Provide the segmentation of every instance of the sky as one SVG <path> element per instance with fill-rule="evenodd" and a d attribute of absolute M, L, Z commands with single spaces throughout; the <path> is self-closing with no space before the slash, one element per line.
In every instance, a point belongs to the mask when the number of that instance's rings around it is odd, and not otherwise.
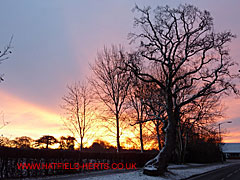
<path fill-rule="evenodd" d="M 238 8 L 240 7 L 240 1 L 234 0 L 229 1 L 221 0 L 184 1 L 174 0 L 142 0 L 136 1 L 123 0 L 119 1 L 115 0 L 90 0 L 86 1 L 72 0 L 34 0 L 2 0 L 0 8 L 0 49 L 4 49 L 13 35 L 12 52 L 9 59 L 0 64 L 0 74 L 4 74 L 4 82 L 0 83 L 0 112 L 4 113 L 4 120 L 10 123 L 5 127 L 0 130 L 0 134 L 11 138 L 13 137 L 25 135 L 35 138 L 48 134 L 58 137 L 65 134 L 70 134 L 63 128 L 62 119 L 62 111 L 60 107 L 62 97 L 67 91 L 66 86 L 76 81 L 83 80 L 90 75 L 89 63 L 93 63 L 96 57 L 97 52 L 101 51 L 105 45 L 108 47 L 114 44 L 121 44 L 129 48 L 129 42 L 127 38 L 128 33 L 134 31 L 133 24 L 133 19 L 135 15 L 131 10 L 136 4 L 142 7 L 150 5 L 153 8 L 159 5 L 168 5 L 172 7 L 176 7 L 180 4 L 192 4 L 202 9 L 210 11 L 214 19 L 215 29 L 218 31 L 230 30 L 239 37 L 230 44 L 231 54 L 232 58 L 240 63 L 240 52 L 238 49 L 240 45 L 240 26 L 239 22 L 240 12 Z M 223 140 L 226 142 L 240 142 L 240 114 L 239 112 L 240 100 L 233 97 L 228 97 L 223 101 L 227 108 L 225 118 L 218 121 L 223 122 L 231 120 L 232 124 L 224 124 L 220 127 L 227 133 Z"/>

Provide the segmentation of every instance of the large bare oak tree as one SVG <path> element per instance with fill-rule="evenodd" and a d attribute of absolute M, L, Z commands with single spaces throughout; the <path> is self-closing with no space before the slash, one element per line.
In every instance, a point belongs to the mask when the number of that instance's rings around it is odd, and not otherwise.
<path fill-rule="evenodd" d="M 144 166 L 144 173 L 150 175 L 158 175 L 164 173 L 167 169 L 168 163 L 171 158 L 176 145 L 177 127 L 182 109 L 188 105 L 196 102 L 203 97 L 215 94 L 224 94 L 228 95 L 233 92 L 238 93 L 233 79 L 240 77 L 234 71 L 235 62 L 230 58 L 227 44 L 235 37 L 230 31 L 218 32 L 214 32 L 213 19 L 208 11 L 202 11 L 191 5 L 181 5 L 177 8 L 171 8 L 168 6 L 162 7 L 158 7 L 152 12 L 150 6 L 142 9 L 136 6 L 135 10 L 140 13 L 140 17 L 135 19 L 135 26 L 139 30 L 130 34 L 131 42 L 139 44 L 136 54 L 132 52 L 130 60 L 125 64 L 141 81 L 155 83 L 162 94 L 163 99 L 162 103 L 167 115 L 165 142 L 164 146 L 158 155 Z M 143 66 L 147 64 L 151 64 L 158 68 L 161 73 L 160 79 L 154 72 L 145 70 Z M 188 92 L 183 96 L 181 95 L 185 92 Z"/>

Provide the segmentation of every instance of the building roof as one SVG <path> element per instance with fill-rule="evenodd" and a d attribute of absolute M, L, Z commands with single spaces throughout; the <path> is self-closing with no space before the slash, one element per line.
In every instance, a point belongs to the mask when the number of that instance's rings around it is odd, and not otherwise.
<path fill-rule="evenodd" d="M 224 153 L 240 153 L 240 143 L 225 143 L 221 145 L 222 151 Z"/>

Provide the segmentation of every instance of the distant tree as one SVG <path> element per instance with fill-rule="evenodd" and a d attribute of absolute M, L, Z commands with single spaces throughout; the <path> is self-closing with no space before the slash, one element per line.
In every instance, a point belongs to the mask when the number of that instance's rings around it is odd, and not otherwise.
<path fill-rule="evenodd" d="M 91 145 L 89 149 L 91 149 L 93 151 L 97 152 L 101 152 L 105 151 L 105 149 L 104 145 L 101 144 L 96 142 L 92 142 L 94 143 Z"/>
<path fill-rule="evenodd" d="M 94 115 L 94 110 L 92 105 L 91 90 L 87 84 L 78 82 L 78 83 L 73 84 L 72 86 L 68 86 L 68 93 L 62 98 L 64 102 L 61 106 L 65 113 L 66 119 L 65 117 L 64 123 L 70 132 L 71 131 L 74 137 L 79 137 L 80 139 L 80 152 L 83 148 L 83 142 L 89 129 L 93 126 L 92 122 Z"/>
<path fill-rule="evenodd" d="M 162 148 L 162 142 L 165 135 L 165 133 L 164 129 L 166 128 L 167 124 L 167 119 L 166 112 L 163 105 L 164 100 L 162 94 L 159 90 L 155 83 L 148 83 L 146 86 L 147 91 L 146 89 L 144 101 L 146 107 L 146 113 L 148 118 L 144 121 L 146 122 L 151 121 L 153 124 L 155 128 L 155 132 L 157 139 L 159 152 Z"/>
<path fill-rule="evenodd" d="M 147 84 L 138 80 L 139 81 L 140 81 L 133 91 L 130 96 L 131 98 L 131 105 L 136 111 L 138 115 L 139 113 L 140 120 L 136 121 L 135 124 L 141 124 L 141 125 L 147 122 L 151 122 L 152 123 L 148 123 L 148 127 L 145 127 L 151 131 L 152 129 L 151 125 L 154 125 L 154 133 L 153 131 L 151 132 L 155 134 L 155 138 L 157 138 L 158 148 L 160 152 L 160 149 L 161 151 L 164 134 L 164 130 L 163 132 L 164 127 L 163 124 L 165 123 L 166 119 L 166 114 L 162 104 L 163 100 L 162 93 L 160 93 L 158 87 L 153 83 L 149 83 Z"/>
<path fill-rule="evenodd" d="M 165 142 L 164 147 L 159 154 L 145 165 L 144 169 L 144 173 L 150 175 L 156 175 L 163 174 L 167 169 L 168 164 L 176 147 L 177 127 L 179 123 L 181 112 L 186 106 L 198 102 L 202 97 L 214 94 L 218 95 L 222 94 L 239 93 L 234 82 L 239 76 L 234 70 L 235 63 L 230 57 L 227 45 L 235 36 L 229 31 L 218 33 L 214 31 L 213 20 L 208 11 L 200 11 L 198 8 L 191 5 L 181 5 L 177 8 L 170 8 L 169 6 L 161 7 L 157 7 L 153 12 L 153 16 L 150 7 L 142 8 L 136 7 L 135 10 L 141 14 L 140 18 L 135 18 L 135 26 L 141 29 L 135 33 L 130 34 L 131 41 L 139 44 L 136 54 L 131 52 L 129 60 L 126 64 L 127 68 L 135 74 L 135 76 L 146 83 L 155 83 L 163 97 L 162 103 L 166 113 L 167 117 L 165 132 Z M 155 74 L 155 72 L 148 71 L 143 67 L 147 64 L 158 68 L 161 76 Z M 183 92 L 187 92 L 182 96 Z"/>
<path fill-rule="evenodd" d="M 46 147 L 44 148 L 48 149 L 49 147 L 49 145 L 53 145 L 59 142 L 57 140 L 55 137 L 47 135 L 46 135 L 44 136 L 43 136 L 37 140 L 36 139 L 35 144 L 38 148 L 39 147 L 42 145 L 46 145 Z"/>
<path fill-rule="evenodd" d="M 94 77 L 91 81 L 96 93 L 101 101 L 107 108 L 109 113 L 105 119 L 110 124 L 109 131 L 112 131 L 113 124 L 116 128 L 117 153 L 121 150 L 120 140 L 120 126 L 123 115 L 125 102 L 130 84 L 131 76 L 129 72 L 125 72 L 120 69 L 124 64 L 123 58 L 124 60 L 127 56 L 121 47 L 119 48 L 113 46 L 110 50 L 105 47 L 103 52 L 98 54 L 97 58 L 95 62 L 91 67 L 92 71 L 93 71 Z M 114 117 L 114 119 L 111 118 Z"/>
<path fill-rule="evenodd" d="M 95 140 L 91 146 L 88 148 L 91 149 L 93 151 L 97 152 L 101 152 L 109 150 L 111 150 L 115 149 L 111 144 L 106 141 L 101 140 L 97 139 L 98 140 Z"/>
<path fill-rule="evenodd" d="M 146 119 L 147 119 L 146 109 L 146 105 L 144 102 L 145 94 L 146 87 L 145 89 L 145 84 L 144 84 L 140 81 L 137 79 L 133 81 L 132 82 L 129 91 L 128 102 L 131 108 L 128 109 L 130 110 L 129 115 L 131 112 L 131 117 L 133 124 L 134 125 L 138 124 L 139 126 L 139 136 L 141 152 L 144 152 L 143 133 L 143 125 Z"/>
<path fill-rule="evenodd" d="M 216 133 L 216 120 L 222 117 L 223 117 L 223 112 L 224 110 L 221 104 L 220 98 L 221 96 L 213 94 L 200 98 L 198 102 L 197 100 L 195 103 L 190 104 L 182 109 L 179 122 L 177 135 L 178 133 L 177 143 L 178 155 L 179 163 L 184 163 L 185 159 L 186 150 L 188 145 L 189 138 L 193 136 L 196 134 L 201 137 L 205 137 L 208 138 L 213 137 Z"/>
<path fill-rule="evenodd" d="M 62 136 L 61 135 L 59 142 L 59 149 L 67 149 L 67 146 L 65 140 L 66 142 L 66 137 Z"/>
<path fill-rule="evenodd" d="M 9 145 L 10 140 L 6 137 L 5 138 L 2 134 L 0 137 L 0 147 L 8 147 Z"/>
<path fill-rule="evenodd" d="M 74 137 L 68 136 L 66 139 L 67 148 L 70 150 L 74 150 L 75 142 L 76 139 Z"/>
<path fill-rule="evenodd" d="M 15 147 L 20 148 L 31 148 L 32 142 L 33 144 L 33 139 L 29 137 L 25 136 L 21 136 L 23 137 L 16 137 L 13 141 L 15 145 Z"/>
<path fill-rule="evenodd" d="M 207 163 L 218 162 L 222 160 L 222 153 L 217 142 L 218 142 L 218 139 L 215 138 L 210 136 L 206 137 L 203 137 L 198 134 L 195 134 L 189 138 L 190 140 L 188 144 L 186 156 L 186 162 L 203 163 Z"/>
<path fill-rule="evenodd" d="M 74 150 L 75 142 L 76 139 L 73 137 L 69 136 L 67 137 L 61 136 L 60 138 L 59 145 L 59 149 L 63 149 Z"/>

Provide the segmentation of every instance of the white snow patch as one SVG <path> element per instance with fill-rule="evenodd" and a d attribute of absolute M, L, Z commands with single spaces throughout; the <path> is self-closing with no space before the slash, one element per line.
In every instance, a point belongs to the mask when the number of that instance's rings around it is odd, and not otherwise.
<path fill-rule="evenodd" d="M 153 166 L 147 166 L 143 168 L 146 170 L 151 170 L 149 171 L 153 170 L 157 170 L 157 168 Z"/>

